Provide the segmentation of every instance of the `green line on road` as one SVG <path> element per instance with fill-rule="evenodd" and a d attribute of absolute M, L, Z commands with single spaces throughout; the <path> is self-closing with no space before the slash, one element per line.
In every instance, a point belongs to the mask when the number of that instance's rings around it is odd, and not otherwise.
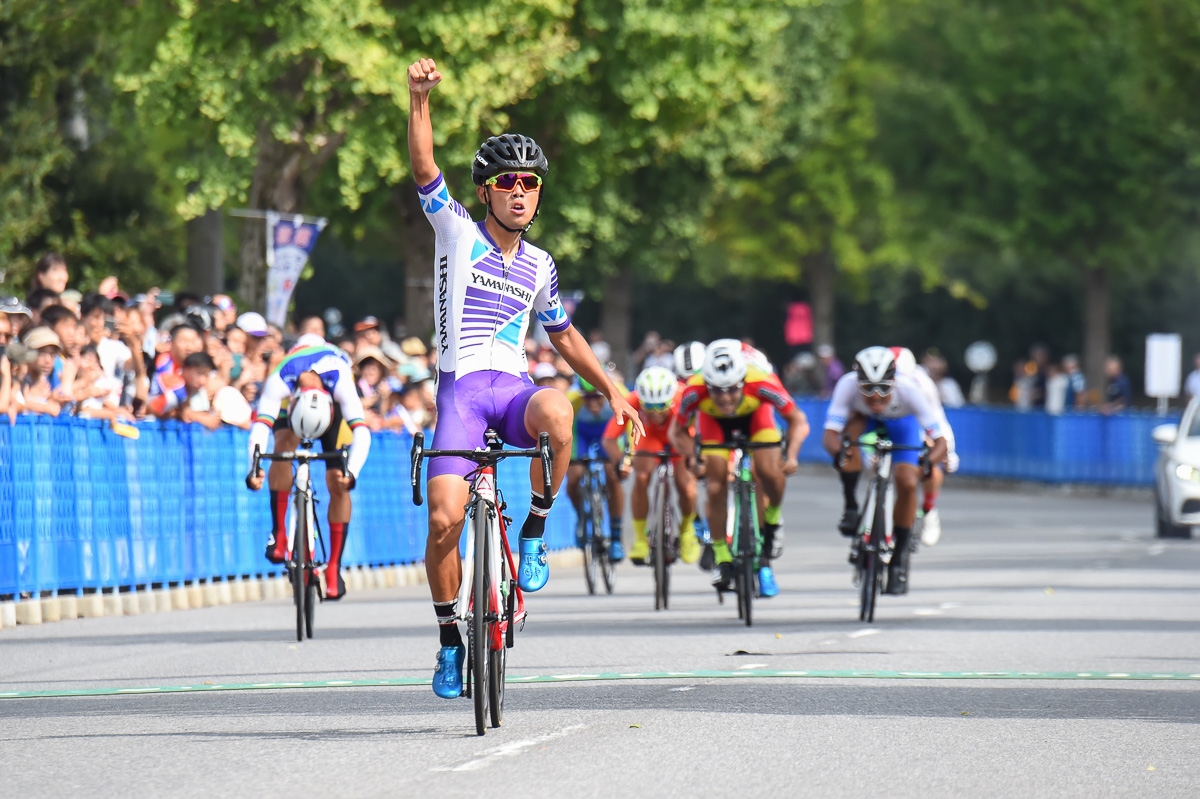
<path fill-rule="evenodd" d="M 1022 671 L 935 672 L 897 671 L 774 670 L 745 669 L 736 671 L 699 671 L 584 673 L 522 676 L 509 676 L 507 684 L 639 680 L 739 679 L 752 678 L 807 679 L 943 680 L 1127 681 L 1200 681 L 1200 673 L 1172 672 L 1044 672 Z M 346 680 L 232 683 L 210 683 L 182 686 L 136 687 L 110 687 L 32 691 L 0 691 L 0 699 L 87 697 L 248 690 L 422 686 L 430 685 L 432 680 L 425 678 L 391 678 L 376 680 Z"/>

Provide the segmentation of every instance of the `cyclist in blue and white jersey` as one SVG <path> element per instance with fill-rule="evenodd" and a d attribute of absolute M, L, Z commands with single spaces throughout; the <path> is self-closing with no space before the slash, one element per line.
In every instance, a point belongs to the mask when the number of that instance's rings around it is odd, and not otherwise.
<path fill-rule="evenodd" d="M 555 453 L 551 488 L 556 494 L 568 467 L 573 411 L 565 393 L 548 387 L 535 387 L 529 377 L 523 341 L 535 314 L 560 356 L 607 398 L 617 419 L 630 418 L 639 437 L 642 424 L 605 372 L 582 335 L 575 330 L 560 302 L 556 267 L 550 255 L 522 240 L 540 210 L 542 182 L 548 170 L 547 158 L 533 139 L 516 133 L 489 137 L 473 158 L 472 176 L 479 202 L 486 207 L 486 218 L 477 224 L 452 196 L 434 158 L 428 94 L 443 78 L 431 59 L 421 59 L 409 66 L 410 112 L 408 135 L 410 156 L 422 207 L 435 232 L 435 345 L 438 349 L 437 422 L 432 448 L 469 450 L 482 446 L 484 430 L 494 428 L 506 443 L 524 448 L 534 447 L 541 432 L 548 433 Z M 429 523 L 426 568 L 442 642 L 432 686 L 437 695 L 448 698 L 461 695 L 465 648 L 454 617 L 462 570 L 457 548 L 470 490 L 465 478 L 476 466 L 464 458 L 434 457 L 428 471 Z M 538 591 L 548 580 L 547 552 L 542 538 L 546 517 L 555 498 L 542 496 L 541 464 L 530 463 L 531 507 L 520 532 L 519 584 L 524 591 Z"/>
<path fill-rule="evenodd" d="M 334 460 L 326 463 L 326 483 L 330 493 L 328 517 L 330 545 L 326 570 L 326 599 L 339 600 L 345 593 L 345 585 L 340 573 L 340 562 L 351 518 L 351 492 L 368 455 L 371 439 L 349 361 L 344 353 L 314 333 L 301 337 L 264 383 L 249 441 L 249 453 L 252 464 L 255 448 L 265 451 L 269 434 L 274 428 L 276 453 L 294 450 L 299 445 L 299 438 L 288 425 L 286 402 L 305 391 L 325 392 L 333 398 L 333 414 L 325 433 L 319 438 L 324 452 L 335 451 L 343 426 L 348 426 L 352 435 L 347 466 L 349 473 L 343 473 L 341 463 Z M 277 462 L 271 464 L 267 480 L 269 486 L 273 527 L 266 551 L 267 560 L 282 564 L 287 558 L 286 517 L 293 474 L 291 463 Z M 262 487 L 262 475 L 251 475 L 247 480 L 248 487 L 256 491 Z"/>
<path fill-rule="evenodd" d="M 578 383 L 566 392 L 574 410 L 572 460 L 587 457 L 593 446 L 600 447 L 606 430 L 614 415 L 612 407 L 606 403 L 602 394 L 586 380 L 580 378 Z M 624 491 L 618 469 L 619 458 L 605 464 L 610 526 L 609 533 L 610 540 L 609 561 L 618 562 L 624 558 L 622 535 L 622 522 Z M 576 533 L 578 546 L 583 547 L 583 495 L 580 487 L 586 472 L 583 463 L 571 463 L 567 473 L 567 493 L 579 516 Z M 623 397 L 628 395 L 628 388 L 621 383 L 617 383 L 617 389 Z"/>
<path fill-rule="evenodd" d="M 926 370 L 918 364 L 911 350 L 901 347 L 892 347 L 896 360 L 898 373 L 913 376 L 938 418 L 942 435 L 946 439 L 947 453 L 945 462 L 934 462 L 930 464 L 929 474 L 922 484 L 922 504 L 918 514 L 922 518 L 921 541 L 927 546 L 934 546 L 940 539 L 941 532 L 940 513 L 935 505 L 944 481 L 945 474 L 957 471 L 959 464 L 954 433 L 948 421 L 938 388 Z"/>
<path fill-rule="evenodd" d="M 868 347 L 857 354 L 853 371 L 841 377 L 835 386 L 826 417 L 823 444 L 841 475 L 845 507 L 838 531 L 849 538 L 855 535 L 859 520 L 856 492 L 863 461 L 858 446 L 850 446 L 839 464 L 843 435 L 855 441 L 866 432 L 882 427 L 893 443 L 907 447 L 921 447 L 927 434 L 933 442 L 928 462 L 937 463 L 945 460 L 947 447 L 938 416 L 911 375 L 898 374 L 894 354 L 887 347 Z M 916 510 L 916 489 L 922 475 L 918 450 L 899 450 L 893 456 L 896 501 L 893 518 L 894 555 L 889 566 L 888 592 L 906 593 L 909 547 Z"/>

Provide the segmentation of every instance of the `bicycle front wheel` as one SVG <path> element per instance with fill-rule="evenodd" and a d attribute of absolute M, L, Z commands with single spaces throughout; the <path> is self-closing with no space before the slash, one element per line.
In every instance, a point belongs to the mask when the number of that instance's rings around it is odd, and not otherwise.
<path fill-rule="evenodd" d="M 488 718 L 490 642 L 487 635 L 490 604 L 490 585 L 492 577 L 489 573 L 489 506 L 485 500 L 478 499 L 472 513 L 474 545 L 473 583 L 470 632 L 470 649 L 475 717 L 477 735 L 485 735 Z"/>
<path fill-rule="evenodd" d="M 296 635 L 298 643 L 304 640 L 308 621 L 306 582 L 308 567 L 307 548 L 308 532 L 307 528 L 308 522 L 307 508 L 302 500 L 297 499 L 294 509 L 295 515 L 295 534 L 292 540 L 291 576 L 296 615 Z"/>
<path fill-rule="evenodd" d="M 609 551 L 610 546 L 604 526 L 604 509 L 607 498 L 597 478 L 594 484 L 591 500 L 593 539 L 595 557 L 599 562 L 606 593 L 611 595 L 615 591 L 616 573 L 616 563 L 611 559 Z"/>
<path fill-rule="evenodd" d="M 653 488 L 654 503 L 653 507 L 657 512 L 655 526 L 651 539 L 653 558 L 655 585 L 655 610 L 667 609 L 668 599 L 668 574 L 667 567 L 670 514 L 667 506 L 665 481 L 656 478 Z"/>
<path fill-rule="evenodd" d="M 738 524 L 738 551 L 739 563 L 736 577 L 741 614 L 746 626 L 752 626 L 752 606 L 755 589 L 756 539 L 757 533 L 754 523 L 753 513 L 754 493 L 744 483 L 739 493 Z"/>
<path fill-rule="evenodd" d="M 507 648 L 502 646 L 498 649 L 490 650 L 489 655 L 488 689 L 491 726 L 496 729 L 502 725 L 505 684 L 506 656 Z"/>
<path fill-rule="evenodd" d="M 581 513 L 581 523 L 584 531 L 583 546 L 583 565 L 586 583 L 589 595 L 594 595 L 596 590 L 599 548 L 596 542 L 596 532 L 593 526 L 590 489 L 585 499 L 585 505 Z"/>
<path fill-rule="evenodd" d="M 880 591 L 883 572 L 881 555 L 886 535 L 887 513 L 887 504 L 885 500 L 885 492 L 882 488 L 875 498 L 869 543 L 865 550 L 866 564 L 861 590 L 861 605 L 860 620 L 869 623 L 873 621 L 876 604 Z"/>

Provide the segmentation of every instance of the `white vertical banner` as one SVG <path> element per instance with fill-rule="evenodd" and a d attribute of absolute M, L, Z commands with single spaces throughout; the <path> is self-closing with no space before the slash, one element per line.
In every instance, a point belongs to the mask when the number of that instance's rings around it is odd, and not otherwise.
<path fill-rule="evenodd" d="M 267 239 L 267 300 L 266 315 L 267 321 L 281 327 L 285 324 L 291 296 L 319 235 L 328 222 L 325 218 L 314 218 L 297 215 L 285 215 L 272 211 L 266 211 Z"/>

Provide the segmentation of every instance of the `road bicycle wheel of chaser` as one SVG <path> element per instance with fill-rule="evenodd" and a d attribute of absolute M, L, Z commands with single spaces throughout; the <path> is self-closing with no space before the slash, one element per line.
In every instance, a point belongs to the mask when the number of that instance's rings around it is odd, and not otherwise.
<path fill-rule="evenodd" d="M 664 481 L 656 479 L 654 490 L 654 507 L 657 512 L 651 543 L 654 561 L 655 595 L 655 610 L 667 609 L 669 592 L 667 560 L 668 534 L 670 519 L 669 508 L 667 507 L 666 486 Z"/>
<path fill-rule="evenodd" d="M 880 590 L 882 578 L 882 549 L 886 534 L 887 508 L 885 499 L 887 494 L 882 492 L 875 497 L 870 537 L 870 543 L 865 552 L 866 564 L 864 571 L 864 578 L 861 585 L 860 620 L 868 623 L 873 622 L 875 609 Z"/>
<path fill-rule="evenodd" d="M 607 498 L 601 490 L 598 479 L 591 500 L 591 508 L 595 557 L 599 562 L 606 593 L 611 595 L 615 591 L 616 577 L 616 564 L 609 556 L 609 545 L 607 535 L 604 526 L 604 509 Z"/>
<path fill-rule="evenodd" d="M 589 492 L 583 511 L 583 517 L 581 521 L 584 532 L 583 547 L 583 565 L 586 583 L 589 595 L 594 595 L 596 591 L 598 561 L 599 561 L 596 542 L 596 531 L 592 528 L 591 497 Z"/>
<path fill-rule="evenodd" d="M 487 618 L 489 606 L 490 576 L 488 572 L 489 524 L 487 503 L 482 499 L 478 499 L 472 517 L 475 546 L 474 551 L 472 605 L 472 614 L 470 628 L 470 651 L 473 685 L 473 694 L 476 728 L 477 735 L 485 735 L 488 718 L 489 681 L 489 647 Z"/>
<path fill-rule="evenodd" d="M 295 533 L 292 540 L 291 577 L 296 616 L 296 633 L 298 642 L 303 641 L 305 636 L 306 614 L 306 569 L 307 515 L 301 502 L 297 502 L 294 509 L 295 515 Z"/>
<path fill-rule="evenodd" d="M 305 605 L 305 629 L 306 637 L 310 639 L 313 637 L 313 625 L 315 609 L 317 602 L 317 588 L 318 576 L 315 569 L 309 568 L 306 572 Z"/>
<path fill-rule="evenodd" d="M 739 555 L 738 572 L 736 576 L 739 600 L 741 611 L 740 615 L 746 626 L 752 626 L 752 607 L 754 592 L 755 541 L 756 537 L 753 521 L 753 513 L 754 493 L 744 486 L 739 493 L 738 545 Z"/>

